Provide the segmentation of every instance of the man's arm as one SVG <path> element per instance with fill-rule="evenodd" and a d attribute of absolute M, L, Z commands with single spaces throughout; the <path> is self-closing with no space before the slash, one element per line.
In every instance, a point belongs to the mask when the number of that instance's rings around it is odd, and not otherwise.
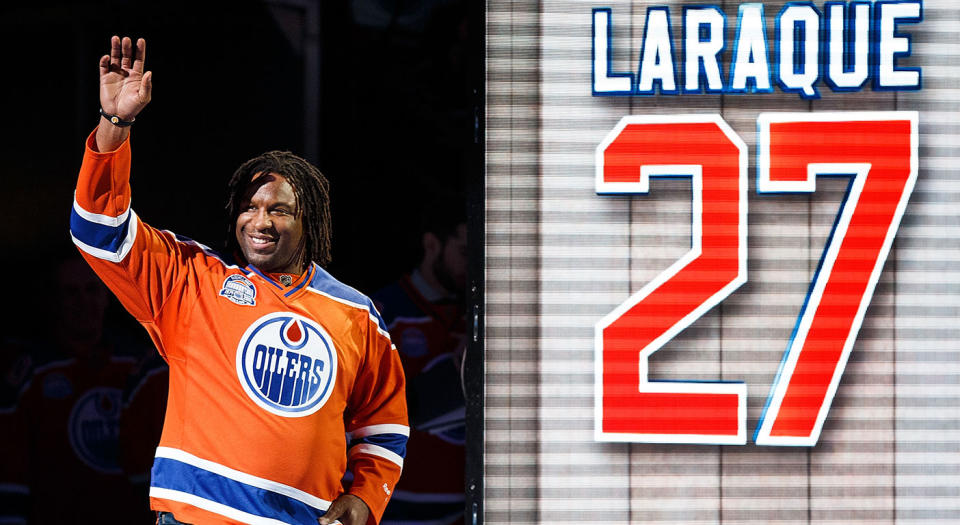
<path fill-rule="evenodd" d="M 179 243 L 173 234 L 156 230 L 141 222 L 131 207 L 132 199 L 130 181 L 131 153 L 128 127 L 119 125 L 134 119 L 151 99 L 151 72 L 143 73 L 145 42 L 141 38 L 134 46 L 130 38 L 113 36 L 110 53 L 102 57 L 99 63 L 100 105 L 104 112 L 117 117 L 117 123 L 102 117 L 96 130 L 88 136 L 76 188 L 70 222 L 72 240 L 89 264 L 130 313 L 145 326 L 163 356 L 167 355 L 154 326 L 158 313 L 171 295 L 190 274 L 191 268 L 182 262 L 190 258 L 188 252 L 202 250 Z"/>
<path fill-rule="evenodd" d="M 367 351 L 362 367 L 357 376 L 349 402 L 346 420 L 348 436 L 348 469 L 355 475 L 348 493 L 336 499 L 326 515 L 319 522 L 325 524 L 336 518 L 349 525 L 362 525 L 364 521 L 352 521 L 350 513 L 339 516 L 333 511 L 336 504 L 343 502 L 344 508 L 355 509 L 353 516 L 365 519 L 366 523 L 378 523 L 400 476 L 409 432 L 402 365 L 383 322 L 370 303 L 370 316 L 365 334 Z"/>
<path fill-rule="evenodd" d="M 146 46 L 145 40 L 141 38 L 137 40 L 135 48 L 130 38 L 114 36 L 111 39 L 111 54 L 102 56 L 99 63 L 99 95 L 101 107 L 105 113 L 118 117 L 121 121 L 132 122 L 135 118 L 150 101 L 152 93 L 152 71 L 143 72 Z M 96 133 L 96 146 L 98 152 L 109 152 L 117 149 L 129 136 L 129 127 L 115 125 L 103 115 Z"/>

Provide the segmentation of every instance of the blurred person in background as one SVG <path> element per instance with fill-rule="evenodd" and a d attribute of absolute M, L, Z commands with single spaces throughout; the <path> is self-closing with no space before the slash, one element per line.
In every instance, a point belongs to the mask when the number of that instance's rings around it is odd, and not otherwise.
<path fill-rule="evenodd" d="M 118 348 L 117 339 L 105 331 L 105 315 L 109 303 L 108 290 L 80 257 L 73 256 L 59 263 L 54 277 L 56 285 L 49 333 L 35 334 L 28 364 L 21 362 L 16 373 L 25 376 L 15 400 L 0 413 L 4 426 L 3 438 L 6 457 L 0 475 L 0 497 L 6 503 L 0 514 L 4 523 L 55 524 L 93 522 L 107 524 L 129 524 L 135 513 L 129 483 L 120 463 L 119 430 L 122 392 L 139 357 L 144 351 L 143 347 Z"/>
<path fill-rule="evenodd" d="M 384 517 L 384 524 L 431 525 L 462 523 L 464 511 L 465 405 L 462 378 L 462 365 L 465 349 L 465 288 L 467 280 L 466 217 L 463 197 L 445 195 L 426 200 L 431 203 L 423 213 L 421 228 L 421 258 L 411 272 L 374 294 L 373 299 L 383 315 L 401 358 L 408 384 L 407 393 L 411 430 L 403 476 L 398 484 Z"/>

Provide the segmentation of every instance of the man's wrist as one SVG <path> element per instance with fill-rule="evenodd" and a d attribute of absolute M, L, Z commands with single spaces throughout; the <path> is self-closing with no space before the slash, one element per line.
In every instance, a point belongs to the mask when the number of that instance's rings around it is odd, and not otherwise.
<path fill-rule="evenodd" d="M 124 143 L 129 135 L 130 131 L 130 127 L 118 127 L 111 124 L 105 117 L 101 117 L 99 124 L 95 133 L 95 141 L 96 151 L 103 153 L 108 153 L 116 150 Z"/>
<path fill-rule="evenodd" d="M 370 511 L 370 507 L 362 496 L 358 494 L 350 492 L 347 492 L 342 495 L 347 496 L 351 496 L 356 499 L 363 504 L 366 508 L 368 512 Z"/>
<path fill-rule="evenodd" d="M 108 122 L 113 125 L 119 127 L 128 127 L 134 123 L 135 118 L 131 118 L 128 120 L 123 119 L 118 115 L 111 114 L 107 112 L 101 107 L 99 110 L 100 115 Z"/>
<path fill-rule="evenodd" d="M 367 523 L 372 517 L 373 523 L 377 523 L 377 515 L 370 506 L 367 500 L 367 498 L 356 493 L 348 491 L 343 496 L 351 496 L 360 502 L 363 506 L 367 513 Z"/>

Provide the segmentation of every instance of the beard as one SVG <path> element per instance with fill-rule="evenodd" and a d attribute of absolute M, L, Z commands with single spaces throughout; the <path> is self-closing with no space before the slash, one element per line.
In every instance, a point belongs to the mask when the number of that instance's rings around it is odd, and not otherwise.
<path fill-rule="evenodd" d="M 433 263 L 433 271 L 437 280 L 448 292 L 452 293 L 458 298 L 463 297 L 465 288 L 465 282 L 459 281 L 449 270 L 442 257 L 440 257 Z"/>

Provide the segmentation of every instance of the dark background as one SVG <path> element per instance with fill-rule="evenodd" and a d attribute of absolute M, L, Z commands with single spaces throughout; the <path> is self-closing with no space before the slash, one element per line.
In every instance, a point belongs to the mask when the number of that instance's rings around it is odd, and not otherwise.
<path fill-rule="evenodd" d="M 138 117 L 131 131 L 133 207 L 143 221 L 222 250 L 227 226 L 223 211 L 227 179 L 243 161 L 272 149 L 289 150 L 315 163 L 332 183 L 333 260 L 328 269 L 338 279 L 369 295 L 413 268 L 420 256 L 420 223 L 423 210 L 442 200 L 462 203 L 468 214 L 470 262 L 466 302 L 474 333 L 466 359 L 467 407 L 467 516 L 482 514 L 482 435 L 483 153 L 484 3 L 465 0 L 263 0 L 135 2 L 130 0 L 60 2 L 10 3 L 0 6 L 0 100 L 5 126 L 0 173 L 0 269 L 5 277 L 7 303 L 0 359 L 4 399 L 15 395 L 23 355 L 35 353 L 34 364 L 50 358 L 56 347 L 58 289 L 55 280 L 60 262 L 78 254 L 69 236 L 69 215 L 85 139 L 98 123 L 98 63 L 113 35 L 147 39 L 146 69 L 154 72 L 153 100 Z M 134 352 L 152 353 L 146 332 L 111 298 L 104 336 Z M 43 475 L 64 476 L 52 467 Z"/>
<path fill-rule="evenodd" d="M 0 30 L 4 75 L 0 88 L 6 126 L 3 154 L 2 266 L 15 312 L 6 321 L 20 333 L 43 329 L 50 274 L 56 262 L 74 251 L 68 232 L 68 219 L 84 141 L 98 121 L 98 58 L 108 52 L 111 34 L 147 39 L 146 69 L 154 71 L 153 99 L 132 128 L 133 166 L 132 170 L 133 208 L 145 222 L 195 239 L 219 250 L 226 230 L 222 212 L 226 180 L 242 161 L 271 149 L 288 149 L 315 162 L 331 181 L 333 209 L 333 276 L 369 294 L 412 268 L 419 255 L 418 222 L 422 208 L 439 199 L 465 199 L 465 188 L 480 175 L 474 125 L 482 79 L 481 12 L 463 0 L 409 0 L 291 1 L 48 2 L 28 7 L 2 7 Z M 129 322 L 125 313 L 113 311 L 115 323 Z"/>

